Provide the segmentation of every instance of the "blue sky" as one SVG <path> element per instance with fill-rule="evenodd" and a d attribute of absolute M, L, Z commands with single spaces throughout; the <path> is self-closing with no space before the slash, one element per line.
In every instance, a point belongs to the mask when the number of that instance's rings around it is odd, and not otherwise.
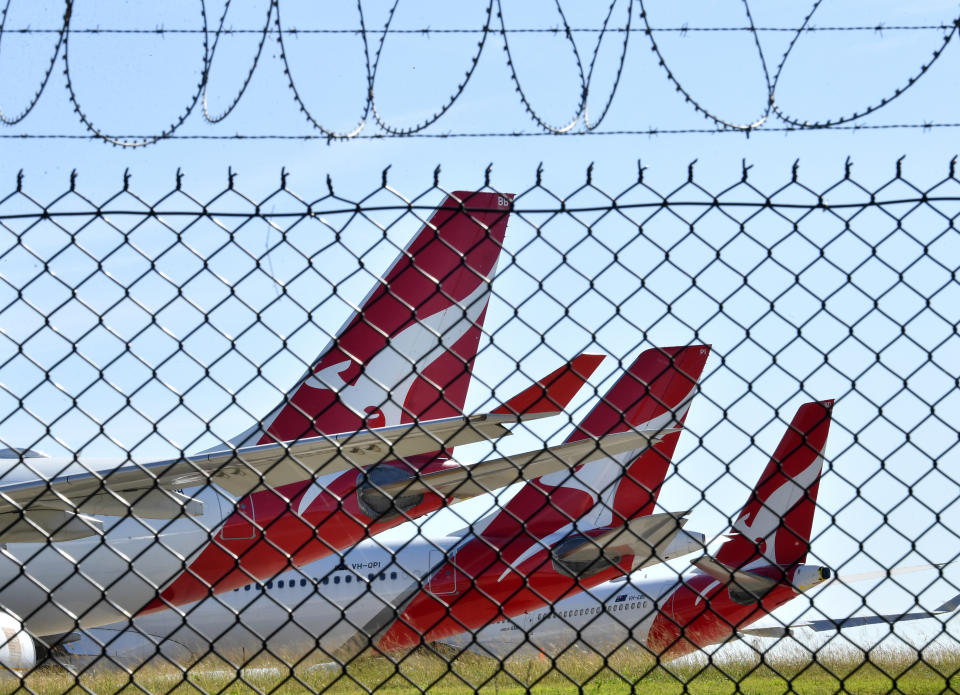
<path fill-rule="evenodd" d="M 874 566 L 858 546 L 880 563 L 918 562 L 910 543 L 931 560 L 953 559 L 958 518 L 956 441 L 957 287 L 952 277 L 957 251 L 945 217 L 924 207 L 909 211 L 901 230 L 887 211 L 811 213 L 797 225 L 766 210 L 744 224 L 713 211 L 645 214 L 514 217 L 506 241 L 515 261 L 503 264 L 488 322 L 494 345 L 478 360 L 477 377 L 505 396 L 524 384 L 514 365 L 533 378 L 580 350 L 594 347 L 626 360 L 651 343 L 674 344 L 698 339 L 715 345 L 703 391 L 688 424 L 704 440 L 685 439 L 678 477 L 663 492 L 665 508 L 695 508 L 691 527 L 718 533 L 737 510 L 754 481 L 797 405 L 811 398 L 839 398 L 821 502 L 837 515 L 814 546 L 822 561 L 858 570 Z M 819 192 L 843 179 L 848 157 L 854 180 L 871 191 L 894 178 L 900 156 L 905 180 L 924 190 L 944 178 L 957 148 L 956 128 L 620 135 L 616 131 L 713 128 L 671 85 L 643 33 L 632 33 L 614 99 L 596 134 L 585 135 L 582 117 L 565 136 L 262 140 L 173 140 L 134 150 L 86 140 L 0 139 L 0 198 L 15 189 L 17 171 L 24 170 L 24 190 L 45 205 L 65 191 L 76 168 L 78 191 L 97 205 L 116 193 L 129 169 L 132 190 L 150 203 L 169 193 L 181 168 L 184 190 L 204 202 L 225 189 L 231 166 L 237 190 L 258 203 L 278 188 L 283 167 L 291 189 L 308 202 L 326 196 L 328 175 L 338 196 L 357 201 L 377 189 L 387 166 L 389 184 L 408 199 L 430 190 L 438 165 L 442 188 L 481 187 L 488 163 L 498 190 L 527 193 L 520 206 L 596 205 L 604 195 L 583 187 L 590 164 L 592 186 L 627 203 L 651 199 L 635 182 L 642 161 L 645 183 L 664 195 L 684 185 L 692 160 L 696 182 L 713 194 L 739 183 L 745 160 L 752 185 L 769 194 L 788 184 L 796 160 L 801 183 Z M 212 381 L 237 391 L 263 363 L 268 380 L 282 386 L 297 377 L 349 309 L 315 273 L 304 273 L 304 253 L 328 276 L 346 277 L 357 270 L 342 249 L 320 250 L 333 234 L 319 225 L 297 227 L 268 258 L 267 270 L 250 273 L 251 259 L 279 242 L 280 231 L 258 222 L 236 229 L 231 253 L 212 254 L 223 231 L 206 221 L 184 234 L 188 249 L 167 254 L 141 284 L 132 280 L 146 269 L 142 255 L 111 254 L 109 271 L 129 285 L 141 308 L 125 300 L 106 315 L 118 338 L 97 333 L 78 343 L 84 359 L 109 369 L 109 387 L 75 354 L 58 367 L 57 384 L 33 393 L 29 405 L 45 423 L 58 418 L 54 433 L 70 449 L 90 439 L 93 420 L 70 409 L 71 397 L 108 426 L 119 447 L 98 439 L 86 453 L 109 454 L 137 445 L 158 419 L 162 435 L 181 447 L 193 443 L 230 397 Z M 889 27 L 880 31 L 817 31 L 800 36 L 777 82 L 777 104 L 793 119 L 817 122 L 857 113 L 897 93 L 944 42 L 942 29 L 898 30 L 893 26 L 950 24 L 959 12 L 955 2 L 822 4 L 810 20 L 817 26 Z M 196 91 L 204 52 L 200 34 L 102 34 L 72 34 L 69 45 L 71 82 L 85 118 L 113 134 L 159 133 L 182 114 Z M 413 127 L 445 106 L 475 54 L 480 34 L 443 34 L 439 30 L 482 26 L 487 4 L 398 3 L 391 28 L 433 30 L 390 35 L 384 43 L 374 86 L 378 116 L 395 128 Z M 40 312 L 18 304 L 0 315 L 5 359 L 21 345 L 39 365 L 55 365 L 96 322 L 96 307 L 111 307 L 118 287 L 97 274 L 79 296 L 95 310 L 79 309 L 54 278 L 74 283 L 86 276 L 89 259 L 59 251 L 67 238 L 38 227 L 29 241 L 39 260 L 56 259 L 27 293 Z M 749 32 L 654 33 L 665 63 L 691 97 L 723 121 L 748 124 L 765 113 L 765 75 Z M 337 131 L 352 131 L 364 111 L 366 82 L 362 43 L 355 34 L 285 34 L 284 47 L 299 94 L 316 120 Z M 291 96 L 275 34 L 269 35 L 243 98 L 220 124 L 206 123 L 197 104 L 177 135 L 317 135 Z M 424 134 L 538 132 L 515 90 L 499 34 L 490 34 L 464 92 Z M 529 103 L 545 123 L 566 124 L 576 114 L 581 86 L 576 56 L 562 33 L 510 34 L 511 55 Z M 867 126 L 960 121 L 953 77 L 958 57 L 955 36 L 936 63 L 900 97 L 855 123 Z M 0 49 L 0 108 L 8 118 L 28 104 L 46 70 L 56 35 L 4 34 Z M 197 4 L 77 3 L 71 28 L 199 28 Z M 68 98 L 62 49 L 33 112 L 0 134 L 86 134 Z M 256 33 L 223 36 L 211 64 L 207 101 L 211 116 L 228 106 L 247 75 L 260 38 Z M 653 27 L 744 26 L 743 3 L 644 3 Z M 597 118 L 609 98 L 623 44 L 621 34 L 608 36 L 597 52 L 586 109 Z M 240 392 L 247 416 L 235 411 L 214 420 L 218 433 L 229 436 L 269 409 L 278 394 L 261 382 Z M 318 16 L 307 5 L 280 3 L 284 28 L 355 28 L 355 7 Z M 562 27 L 552 2 L 512 3 L 501 6 L 508 28 Z M 797 27 L 811 7 L 750 3 L 758 27 Z M 5 27 L 59 27 L 63 10 L 12 3 Z M 793 34 L 761 30 L 760 47 L 772 80 Z M 14 393 L 26 393 L 38 373 L 16 360 L 0 371 L 0 380 Z M 151 223 L 130 237 L 147 257 L 159 257 L 169 231 Z M 609 6 L 562 7 L 572 27 L 601 27 Z M 229 9 L 224 26 L 262 28 L 267 4 Z M 94 255 L 108 255 L 118 233 L 100 225 L 77 238 Z M 210 315 L 214 330 L 192 331 L 232 286 L 263 318 L 231 300 Z M 639 3 L 616 2 L 610 23 L 642 26 Z M 346 244 L 352 253 L 366 252 L 376 231 L 353 222 Z M 33 266 L 10 255 L 0 262 L 3 275 L 25 285 Z M 382 30 L 391 3 L 363 2 L 366 27 Z M 596 48 L 597 32 L 572 34 L 585 73 Z M 402 247 L 418 224 L 408 215 L 391 227 L 390 243 Z M 361 271 L 340 288 L 348 300 L 362 297 L 372 279 Z M 203 256 L 220 278 L 204 274 L 187 282 L 184 300 L 170 301 L 171 288 L 192 278 Z M 21 414 L 0 426 L 7 441 L 37 427 Z M 908 607 L 911 596 L 888 586 L 875 606 Z M 386 267 L 395 248 L 381 245 L 364 258 L 369 268 Z M 849 182 L 830 194 L 837 203 L 864 198 Z M 850 595 L 824 594 L 827 608 L 851 608 Z M 136 448 L 144 455 L 170 451 L 155 437 Z M 65 300 L 49 331 L 34 322 Z M 535 436 L 518 436 L 503 446 L 514 451 L 535 444 Z M 935 606 L 951 592 L 939 584 L 922 600 Z M 900 181 L 883 193 L 892 199 L 916 194 Z M 230 193 L 218 203 L 224 209 L 253 209 Z M 726 194 L 725 200 L 752 200 L 756 196 L 743 185 Z M 360 135 L 384 134 L 371 112 Z M 701 200 L 704 193 L 687 186 L 672 199 Z M 211 29 L 220 21 L 222 3 L 206 6 Z M 265 201 L 267 211 L 296 205 L 282 196 Z M 427 528 L 444 530 L 458 522 L 441 514 Z M 917 592 L 929 578 L 917 574 L 902 580 Z M 808 195 L 793 187 L 778 198 L 792 203 Z M 137 389 L 159 363 L 162 378 Z M 479 387 L 471 397 L 479 408 L 489 391 Z M 279 335 L 290 338 L 290 351 L 278 354 Z M 195 415 L 175 407 L 182 392 Z M 166 209 L 193 205 L 176 195 Z M 30 207 L 18 197 L 0 210 Z M 558 426 L 545 423 L 535 432 L 550 436 Z M 487 500 L 460 512 L 469 520 Z M 17 401 L 8 395 L 1 406 L 14 413 Z M 153 314 L 159 327 L 138 334 Z M 127 394 L 142 416 L 123 408 Z M 531 191 L 541 166 L 543 189 Z M 85 204 L 68 196 L 61 209 Z M 914 264 L 926 243 L 929 257 Z M 600 378 L 616 369 L 609 359 Z M 955 216 L 955 203 L 938 207 Z"/>

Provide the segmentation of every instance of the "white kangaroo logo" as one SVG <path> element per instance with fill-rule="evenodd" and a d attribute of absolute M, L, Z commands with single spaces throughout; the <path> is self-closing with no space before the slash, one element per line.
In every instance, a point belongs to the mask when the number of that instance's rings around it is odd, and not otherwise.
<path fill-rule="evenodd" d="M 821 472 L 823 461 L 822 455 L 818 455 L 808 467 L 794 476 L 788 476 L 787 480 L 761 503 L 751 523 L 747 523 L 746 517 L 742 517 L 734 523 L 733 528 L 747 538 L 757 543 L 763 557 L 750 565 L 759 564 L 777 563 L 776 552 L 777 533 L 783 529 L 783 517 L 801 501 Z"/>
<path fill-rule="evenodd" d="M 323 390 L 330 390 L 336 393 L 340 393 L 347 384 L 341 375 L 350 367 L 351 363 L 348 359 L 320 370 L 314 373 L 306 379 L 305 385 L 311 388 Z"/>
<path fill-rule="evenodd" d="M 342 376 L 352 364 L 349 359 L 329 366 L 307 376 L 303 384 L 307 388 L 333 391 L 345 405 L 362 418 L 367 417 L 368 408 L 375 407 L 381 410 L 385 418 L 385 426 L 400 425 L 407 394 L 421 373 L 432 363 L 448 351 L 476 324 L 488 302 L 489 284 L 482 280 L 472 293 L 459 302 L 454 302 L 432 315 L 416 321 L 396 335 L 388 338 L 386 345 L 365 364 L 354 384 L 348 384 Z"/>

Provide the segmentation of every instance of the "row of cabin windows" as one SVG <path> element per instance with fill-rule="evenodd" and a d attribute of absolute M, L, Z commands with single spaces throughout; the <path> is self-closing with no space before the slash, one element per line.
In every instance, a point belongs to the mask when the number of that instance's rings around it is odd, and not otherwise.
<path fill-rule="evenodd" d="M 368 581 L 373 581 L 377 579 L 384 580 L 388 578 L 395 581 L 398 577 L 398 572 L 394 571 L 389 573 L 384 572 L 379 574 L 368 574 Z M 268 581 L 265 585 L 261 584 L 248 584 L 241 588 L 245 591 L 266 589 L 271 591 L 274 587 L 274 581 Z M 298 584 L 298 580 L 293 579 L 289 580 L 277 580 L 276 585 L 277 589 L 290 588 L 295 588 Z M 330 581 L 330 577 L 325 577 L 320 579 L 313 578 L 313 584 L 329 585 Z M 349 584 L 353 582 L 354 575 L 348 574 L 342 579 L 343 583 Z M 336 585 L 341 584 L 341 576 L 338 574 L 333 576 L 332 583 Z M 299 586 L 303 587 L 307 586 L 308 580 L 302 577 L 299 581 Z M 234 589 L 234 591 L 240 591 L 240 587 Z M 361 577 L 357 577 L 358 583 Z"/>
<path fill-rule="evenodd" d="M 587 608 L 561 611 L 557 613 L 544 613 L 538 616 L 538 621 L 547 618 L 566 618 L 597 614 L 601 612 L 605 609 L 609 612 L 615 612 L 627 610 L 634 610 L 638 608 L 643 608 L 647 606 L 646 600 L 641 602 L 623 603 Z"/>

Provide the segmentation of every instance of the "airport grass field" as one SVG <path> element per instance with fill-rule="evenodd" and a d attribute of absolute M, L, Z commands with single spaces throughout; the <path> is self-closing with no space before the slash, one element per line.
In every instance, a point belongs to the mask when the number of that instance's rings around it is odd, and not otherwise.
<path fill-rule="evenodd" d="M 239 679 L 220 658 L 212 657 L 185 672 L 170 664 L 145 666 L 130 675 L 115 668 L 94 667 L 76 678 L 62 670 L 46 669 L 28 676 L 20 687 L 12 678 L 0 683 L 2 695 L 28 692 L 35 695 L 160 693 L 178 695 L 205 693 L 300 695 L 313 692 L 338 693 L 413 693 L 423 691 L 442 694 L 479 692 L 500 694 L 525 693 L 570 693 L 678 695 L 682 693 L 770 695 L 828 693 L 874 694 L 879 693 L 937 693 L 960 690 L 960 650 L 934 647 L 924 651 L 922 660 L 913 648 L 882 647 L 867 653 L 848 647 L 823 649 L 814 661 L 807 650 L 779 648 L 763 658 L 747 652 L 731 657 L 689 659 L 662 666 L 631 648 L 606 659 L 581 652 L 566 654 L 554 660 L 539 657 L 513 658 L 503 664 L 468 654 L 450 662 L 433 654 L 418 652 L 407 656 L 399 666 L 379 656 L 358 658 L 345 672 L 321 667 L 317 661 L 305 661 L 291 672 L 267 658 L 244 670 Z"/>

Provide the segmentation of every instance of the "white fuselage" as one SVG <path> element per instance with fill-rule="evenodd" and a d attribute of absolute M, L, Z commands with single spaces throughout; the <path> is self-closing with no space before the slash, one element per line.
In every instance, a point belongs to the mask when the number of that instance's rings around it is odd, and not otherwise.
<path fill-rule="evenodd" d="M 227 658 L 235 656 L 237 662 L 266 648 L 289 659 L 297 659 L 319 647 L 332 654 L 381 611 L 392 611 L 413 592 L 420 589 L 431 568 L 442 564 L 446 551 L 462 541 L 456 536 L 388 543 L 368 539 L 342 555 L 333 555 L 297 569 L 291 569 L 266 582 L 254 582 L 213 598 L 97 629 L 88 630 L 81 640 L 67 645 L 69 653 L 83 655 L 107 654 L 135 664 L 161 653 L 179 663 L 189 663 L 213 649 Z"/>
<path fill-rule="evenodd" d="M 105 533 L 75 540 L 44 543 L 8 543 L 0 549 L 0 607 L 23 622 L 29 631 L 38 636 L 56 635 L 70 632 L 78 628 L 110 624 L 135 614 L 157 596 L 158 590 L 184 570 L 193 556 L 209 543 L 224 519 L 235 508 L 232 499 L 214 487 L 207 487 L 182 491 L 203 504 L 202 514 L 191 517 L 183 515 L 174 520 L 107 517 L 94 517 L 104 524 Z"/>
<path fill-rule="evenodd" d="M 414 591 L 431 588 L 423 583 L 431 568 L 441 563 L 445 552 L 462 541 L 461 537 L 442 537 L 387 544 L 373 540 L 363 542 L 342 557 L 334 556 L 284 573 L 265 583 L 253 583 L 211 599 L 88 632 L 81 641 L 68 645 L 70 653 L 89 657 L 104 653 L 129 665 L 139 664 L 160 653 L 182 664 L 190 663 L 212 651 L 238 665 L 265 649 L 294 663 L 317 648 L 333 656 L 346 641 L 357 638 L 358 627 L 366 624 L 381 611 L 393 611 Z M 444 641 L 467 648 L 476 637 L 478 648 L 500 658 L 526 645 L 541 651 L 558 651 L 580 641 L 599 651 L 612 651 L 632 638 L 642 644 L 654 618 L 658 599 L 677 586 L 674 578 L 644 582 L 642 588 L 621 578 L 528 614 L 489 625 L 471 636 L 465 634 Z"/>
<path fill-rule="evenodd" d="M 459 649 L 469 649 L 500 659 L 540 652 L 555 656 L 576 645 L 607 656 L 623 646 L 645 645 L 653 622 L 658 614 L 661 602 L 669 599 L 678 584 L 676 578 L 639 580 L 637 576 L 613 580 L 549 606 L 489 625 L 471 635 L 460 634 L 443 641 Z"/>

